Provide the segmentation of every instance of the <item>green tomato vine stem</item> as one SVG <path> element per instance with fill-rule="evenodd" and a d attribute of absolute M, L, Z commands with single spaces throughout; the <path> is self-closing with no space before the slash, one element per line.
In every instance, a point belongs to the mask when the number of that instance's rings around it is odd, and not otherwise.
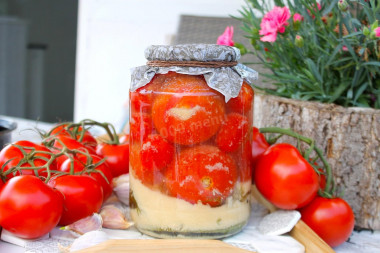
<path fill-rule="evenodd" d="M 89 119 L 85 119 L 77 123 L 71 123 L 66 127 L 69 129 L 73 128 L 77 130 L 80 125 L 84 130 L 86 126 L 97 126 L 103 128 L 106 132 L 110 139 L 109 143 L 117 145 L 120 144 L 118 135 L 116 131 L 116 130 L 112 124 L 106 122 L 102 123 Z M 84 135 L 84 131 L 82 131 L 81 136 L 79 140 L 80 141 L 82 140 Z"/>
<path fill-rule="evenodd" d="M 289 136 L 295 138 L 299 141 L 301 141 L 309 145 L 309 147 L 304 154 L 304 158 L 309 162 L 309 157 L 312 151 L 314 151 L 322 162 L 325 169 L 326 177 L 326 185 L 322 192 L 319 192 L 321 196 L 330 198 L 334 196 L 333 192 L 334 190 L 334 184 L 332 171 L 331 167 L 324 156 L 322 150 L 317 147 L 314 140 L 310 138 L 301 135 L 289 129 L 285 129 L 277 127 L 266 127 L 258 129 L 262 133 L 269 133 Z M 321 173 L 313 166 L 312 166 L 319 175 Z"/>

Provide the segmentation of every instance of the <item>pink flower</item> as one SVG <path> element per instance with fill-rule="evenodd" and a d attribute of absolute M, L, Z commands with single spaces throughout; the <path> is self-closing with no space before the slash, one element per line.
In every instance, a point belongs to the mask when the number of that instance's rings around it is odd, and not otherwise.
<path fill-rule="evenodd" d="M 376 27 L 378 28 L 374 29 L 375 35 L 376 37 L 380 37 L 380 27 Z"/>
<path fill-rule="evenodd" d="M 226 28 L 223 34 L 219 36 L 217 40 L 217 44 L 220 45 L 234 46 L 233 35 L 234 29 L 233 31 L 233 26 L 229 26 L 231 27 L 226 27 Z"/>
<path fill-rule="evenodd" d="M 297 13 L 296 12 L 293 16 L 293 21 L 294 23 L 303 21 L 304 19 L 304 18 L 301 14 Z"/>
<path fill-rule="evenodd" d="M 281 7 L 275 6 L 272 10 L 267 13 L 266 13 L 261 22 L 260 26 L 261 28 L 259 32 L 260 35 L 265 35 L 259 40 L 266 42 L 275 42 L 277 38 L 277 34 L 278 32 L 283 33 L 285 32 L 285 26 L 289 25 L 287 21 L 291 16 L 289 9 L 286 7 Z"/>
<path fill-rule="evenodd" d="M 348 52 L 346 51 L 348 51 L 348 47 L 344 45 L 343 47 L 342 45 L 342 51 Z"/>

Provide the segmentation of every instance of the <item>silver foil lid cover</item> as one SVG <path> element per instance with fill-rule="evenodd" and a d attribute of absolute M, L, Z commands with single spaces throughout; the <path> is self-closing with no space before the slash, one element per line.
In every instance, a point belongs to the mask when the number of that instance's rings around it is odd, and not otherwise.
<path fill-rule="evenodd" d="M 224 95 L 226 103 L 232 98 L 237 97 L 239 93 L 244 80 L 251 84 L 253 81 L 258 79 L 258 73 L 255 71 L 241 64 L 231 67 L 222 67 L 214 68 L 193 66 L 195 67 L 167 66 L 164 67 L 142 66 L 132 69 L 131 92 L 148 84 L 156 74 L 165 74 L 171 71 L 183 74 L 194 75 L 204 75 L 206 81 L 208 86 L 218 91 Z M 234 47 L 209 44 L 188 44 L 186 45 L 157 45 L 148 47 L 145 51 L 145 57 L 150 61 L 180 61 L 219 62 L 234 62 L 240 60 L 240 50 Z"/>

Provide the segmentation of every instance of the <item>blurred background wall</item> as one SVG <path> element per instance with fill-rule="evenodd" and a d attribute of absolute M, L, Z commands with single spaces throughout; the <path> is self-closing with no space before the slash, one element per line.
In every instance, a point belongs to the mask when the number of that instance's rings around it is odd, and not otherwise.
<path fill-rule="evenodd" d="M 84 118 L 91 118 L 101 121 L 107 121 L 117 125 L 123 124 L 127 116 L 127 105 L 130 80 L 130 68 L 145 64 L 144 49 L 153 44 L 173 44 L 181 21 L 186 22 L 182 15 L 208 17 L 228 17 L 232 15 L 239 15 L 238 10 L 246 5 L 245 0 L 158 0 L 4 0 L 0 0 L 0 114 L 51 122 L 62 120 L 80 120 Z M 208 43 L 215 43 L 218 35 L 222 33 L 228 23 L 224 22 L 216 30 Z M 188 38 L 190 42 L 198 42 L 198 38 Z M 235 31 L 241 33 L 239 27 L 235 27 Z"/>
<path fill-rule="evenodd" d="M 78 0 L 0 0 L 0 67 L 4 72 L 0 72 L 0 102 L 0 114 L 53 122 L 59 120 L 72 120 L 74 107 L 75 66 L 78 6 Z"/>
<path fill-rule="evenodd" d="M 127 109 L 125 105 L 128 99 L 128 92 L 130 81 L 130 68 L 145 64 L 144 51 L 147 46 L 154 44 L 171 44 L 177 31 L 181 14 L 204 16 L 225 17 L 232 15 L 238 15 L 238 9 L 245 4 L 245 0 L 191 0 L 141 0 L 137 1 L 125 0 L 79 0 L 77 61 L 74 118 L 77 120 L 87 117 L 110 122 L 119 125 L 126 116 Z M 225 27 L 221 27 L 217 34 L 223 33 Z"/>

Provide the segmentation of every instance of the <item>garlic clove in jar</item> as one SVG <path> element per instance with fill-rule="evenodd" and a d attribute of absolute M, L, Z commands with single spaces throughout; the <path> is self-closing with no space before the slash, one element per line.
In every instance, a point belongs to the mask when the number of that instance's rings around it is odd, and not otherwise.
<path fill-rule="evenodd" d="M 127 212 L 126 207 L 125 207 L 120 203 L 113 203 L 115 204 L 111 204 L 103 206 L 100 212 L 100 214 L 103 220 L 103 226 L 104 228 L 117 229 L 127 229 L 133 225 L 133 223 L 129 222 L 126 217 Z"/>
<path fill-rule="evenodd" d="M 103 222 L 101 215 L 94 213 L 93 215 L 86 217 L 71 224 L 60 229 L 65 230 L 71 231 L 73 235 L 77 237 L 91 231 L 99 230 L 102 228 Z"/>

